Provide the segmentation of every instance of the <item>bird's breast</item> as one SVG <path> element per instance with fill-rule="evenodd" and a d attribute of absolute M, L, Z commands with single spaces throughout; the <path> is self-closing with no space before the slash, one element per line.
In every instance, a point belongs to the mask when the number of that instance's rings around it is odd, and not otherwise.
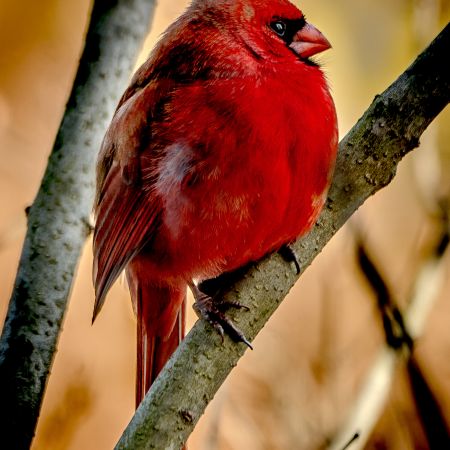
<path fill-rule="evenodd" d="M 155 187 L 164 204 L 162 235 L 168 252 L 185 261 L 194 276 L 212 276 L 259 258 L 308 230 L 314 222 L 324 203 L 335 157 L 337 142 L 336 121 L 333 103 L 326 90 L 319 86 L 314 89 L 298 82 L 283 90 L 281 84 L 273 83 L 264 88 L 247 85 L 238 87 L 232 85 L 193 91 L 182 100 L 185 113 L 187 103 L 192 109 L 181 118 L 173 117 L 171 125 L 177 138 L 159 160 Z M 176 103 L 171 110 L 177 111 Z"/>

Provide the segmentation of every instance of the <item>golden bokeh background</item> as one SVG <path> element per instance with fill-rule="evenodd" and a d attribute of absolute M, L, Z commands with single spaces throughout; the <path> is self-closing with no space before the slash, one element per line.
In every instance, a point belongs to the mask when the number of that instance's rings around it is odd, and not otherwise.
<path fill-rule="evenodd" d="M 255 351 L 247 352 L 207 410 L 190 439 L 190 449 L 323 449 L 341 426 L 384 340 L 380 317 L 373 295 L 359 272 L 355 259 L 353 229 L 346 225 L 323 251 L 254 342 Z M 88 0 L 57 0 L 25 1 L 1 0 L 0 5 L 0 207 L 0 317 L 4 319 L 26 227 L 24 208 L 34 200 L 69 94 L 81 51 L 91 6 Z M 91 242 L 87 242 L 79 267 L 33 446 L 35 450 L 111 449 L 134 412 L 135 325 L 126 287 L 117 282 L 95 326 L 90 323 L 94 296 L 91 280 Z M 390 84 L 450 19 L 449 0 L 303 0 L 300 5 L 309 19 L 330 39 L 334 48 L 320 58 L 332 86 L 342 137 L 366 109 L 374 96 Z M 357 225 L 363 230 L 370 252 L 400 304 L 405 306 L 415 279 L 436 238 L 435 198 L 450 194 L 450 116 L 448 107 L 422 138 L 422 146 L 400 164 L 397 177 L 389 187 L 369 200 L 357 214 Z M 447 421 L 450 425 L 450 283 L 446 280 L 438 293 L 414 353 Z M 389 400 L 366 448 L 410 449 L 427 447 L 423 425 L 404 369 L 400 366 L 395 374 Z M 159 1 L 154 21 L 140 58 L 141 63 L 162 31 L 186 6 L 185 0 Z"/>

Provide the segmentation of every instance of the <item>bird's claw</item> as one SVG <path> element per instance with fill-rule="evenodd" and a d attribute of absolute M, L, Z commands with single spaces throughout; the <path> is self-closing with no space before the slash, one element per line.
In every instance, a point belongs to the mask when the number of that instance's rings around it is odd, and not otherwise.
<path fill-rule="evenodd" d="M 224 311 L 232 307 L 238 309 L 243 309 L 247 311 L 250 311 L 250 308 L 236 301 L 224 301 L 218 303 L 218 309 L 222 311 Z"/>
<path fill-rule="evenodd" d="M 278 252 L 282 257 L 285 261 L 290 263 L 293 262 L 295 266 L 296 270 L 296 275 L 299 275 L 301 272 L 301 266 L 297 255 L 294 249 L 290 244 L 287 244 L 280 248 Z"/>
<path fill-rule="evenodd" d="M 193 308 L 198 317 L 207 321 L 218 333 L 224 342 L 224 331 L 234 340 L 246 344 L 249 348 L 253 350 L 252 346 L 240 329 L 223 313 L 231 307 L 242 309 L 249 310 L 248 306 L 243 305 L 236 301 L 216 301 L 211 297 L 201 292 L 195 284 L 191 282 L 190 287 L 193 293 L 195 301 Z"/>

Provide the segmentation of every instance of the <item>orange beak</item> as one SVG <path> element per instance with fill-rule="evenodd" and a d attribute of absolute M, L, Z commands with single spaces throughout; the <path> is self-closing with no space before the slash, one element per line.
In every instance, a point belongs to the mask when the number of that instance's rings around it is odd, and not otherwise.
<path fill-rule="evenodd" d="M 292 49 L 302 58 L 307 58 L 331 48 L 331 44 L 319 30 L 310 23 L 306 23 L 299 32 L 294 35 L 293 42 L 288 46 Z"/>

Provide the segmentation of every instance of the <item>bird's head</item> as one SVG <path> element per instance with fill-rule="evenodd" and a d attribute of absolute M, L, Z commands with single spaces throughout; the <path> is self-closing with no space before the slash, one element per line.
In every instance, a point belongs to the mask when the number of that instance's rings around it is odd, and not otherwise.
<path fill-rule="evenodd" d="M 236 6 L 239 10 L 240 21 L 247 26 L 249 31 L 248 36 L 251 42 L 262 50 L 283 57 L 293 53 L 302 60 L 306 60 L 310 57 L 331 48 L 331 44 L 319 30 L 307 21 L 301 10 L 287 0 L 235 0 Z"/>
<path fill-rule="evenodd" d="M 306 21 L 304 14 L 294 5 L 287 0 L 197 0 L 193 3 L 202 10 L 201 14 L 206 14 L 214 25 L 220 27 L 230 35 L 241 39 L 242 43 L 257 56 L 266 57 L 270 55 L 292 58 L 293 54 L 297 58 L 308 62 L 308 58 L 330 48 L 331 44 L 318 29 Z"/>

